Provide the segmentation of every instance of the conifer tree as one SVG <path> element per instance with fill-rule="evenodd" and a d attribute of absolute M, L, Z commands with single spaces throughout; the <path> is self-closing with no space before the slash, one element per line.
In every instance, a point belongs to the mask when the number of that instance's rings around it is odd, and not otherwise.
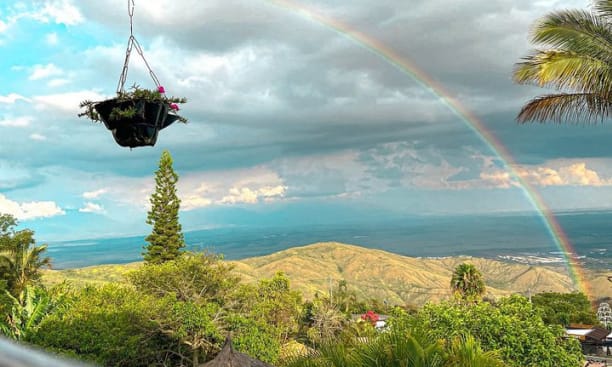
<path fill-rule="evenodd" d="M 148 212 L 147 223 L 153 226 L 151 234 L 145 238 L 149 245 L 145 246 L 144 258 L 147 263 L 159 264 L 171 260 L 176 259 L 182 253 L 181 249 L 185 246 L 181 226 L 179 222 L 179 216 L 180 200 L 177 195 L 176 185 L 178 181 L 178 176 L 172 168 L 173 161 L 169 152 L 166 149 L 162 154 L 160 159 L 159 168 L 155 174 L 156 187 L 154 193 L 150 196 L 151 210 Z"/>

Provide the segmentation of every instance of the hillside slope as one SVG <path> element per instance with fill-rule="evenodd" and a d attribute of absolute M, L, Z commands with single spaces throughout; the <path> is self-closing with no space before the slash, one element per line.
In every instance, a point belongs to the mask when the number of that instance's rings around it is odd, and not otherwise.
<path fill-rule="evenodd" d="M 413 258 L 382 251 L 333 242 L 328 242 L 293 248 L 265 256 L 231 262 L 244 281 L 251 282 L 272 276 L 278 271 L 283 271 L 290 277 L 293 287 L 301 291 L 308 299 L 318 292 L 328 293 L 330 282 L 335 286 L 339 280 L 346 280 L 350 289 L 355 289 L 360 297 L 386 300 L 391 304 L 422 304 L 430 300 L 438 300 L 450 297 L 449 283 L 453 269 L 462 262 L 472 263 L 483 273 L 487 287 L 487 296 L 495 298 L 515 293 L 532 294 L 546 291 L 561 292 L 571 292 L 575 289 L 564 268 L 558 267 L 523 265 L 487 259 L 461 257 L 430 259 Z M 126 272 L 139 266 L 139 262 L 125 265 L 106 265 L 57 271 L 46 271 L 44 277 L 46 283 L 55 283 L 66 279 L 76 284 L 114 282 L 120 281 Z M 595 298 L 612 297 L 612 288 L 606 278 L 607 274 L 602 272 L 587 272 Z"/>
<path fill-rule="evenodd" d="M 331 242 L 293 248 L 266 256 L 247 259 L 235 263 L 237 271 L 247 280 L 252 280 L 262 277 L 270 277 L 277 271 L 284 271 L 290 278 L 294 287 L 301 290 L 308 296 L 318 292 L 328 292 L 330 279 L 335 283 L 339 280 L 346 280 L 350 288 L 357 290 L 358 295 L 386 300 L 392 304 L 422 304 L 429 300 L 439 300 L 450 296 L 449 286 L 452 272 L 457 265 L 463 262 L 472 263 L 483 273 L 487 287 L 487 297 L 498 297 L 516 293 L 529 294 L 547 291 L 560 292 L 572 292 L 574 288 L 568 275 L 560 268 L 508 263 L 489 259 L 461 257 L 430 259 L 412 258 L 377 250 Z"/>

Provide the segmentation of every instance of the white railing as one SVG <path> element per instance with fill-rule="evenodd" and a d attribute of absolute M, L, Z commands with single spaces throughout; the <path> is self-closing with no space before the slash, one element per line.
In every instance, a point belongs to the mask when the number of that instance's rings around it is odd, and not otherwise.
<path fill-rule="evenodd" d="M 9 340 L 4 338 L 0 337 L 0 367 L 87 367 L 88 365 L 64 359 L 42 351 Z"/>

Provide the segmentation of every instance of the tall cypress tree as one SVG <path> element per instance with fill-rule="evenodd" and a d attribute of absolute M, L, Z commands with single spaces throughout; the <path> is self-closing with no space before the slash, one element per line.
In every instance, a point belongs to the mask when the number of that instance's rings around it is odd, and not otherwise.
<path fill-rule="evenodd" d="M 179 257 L 185 244 L 181 226 L 179 222 L 179 216 L 180 200 L 177 195 L 176 185 L 178 181 L 178 176 L 172 168 L 173 161 L 169 152 L 166 149 L 162 154 L 160 159 L 159 168 L 155 174 L 156 187 L 154 192 L 150 198 L 151 208 L 148 213 L 147 224 L 154 226 L 151 233 L 145 240 L 150 243 L 145 247 L 144 258 L 147 263 L 159 264 Z"/>

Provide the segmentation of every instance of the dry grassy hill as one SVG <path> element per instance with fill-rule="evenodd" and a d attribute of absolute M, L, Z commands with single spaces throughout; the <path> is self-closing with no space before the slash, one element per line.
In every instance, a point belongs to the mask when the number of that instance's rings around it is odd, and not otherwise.
<path fill-rule="evenodd" d="M 294 248 L 266 256 L 246 259 L 236 263 L 236 270 L 247 280 L 252 280 L 262 277 L 271 277 L 276 271 L 283 270 L 290 278 L 294 286 L 304 292 L 307 296 L 319 291 L 326 292 L 329 287 L 329 278 L 335 281 L 343 279 L 362 296 L 383 299 L 395 304 L 403 303 L 422 304 L 429 300 L 439 300 L 450 296 L 449 284 L 453 269 L 462 262 L 473 263 L 484 275 L 489 297 L 498 297 L 516 293 L 528 294 L 529 290 L 533 293 L 548 291 L 559 292 L 570 292 L 575 290 L 569 277 L 563 267 L 534 266 L 510 263 L 487 259 L 460 257 L 433 259 L 412 258 L 372 249 L 337 243 L 319 243 L 312 245 Z M 596 297 L 612 297 L 612 287 L 601 273 L 596 284 L 591 281 L 596 291 Z"/>
<path fill-rule="evenodd" d="M 489 297 L 498 297 L 516 293 L 526 294 L 530 289 L 532 293 L 548 291 L 559 292 L 570 292 L 575 289 L 563 267 L 531 266 L 478 258 L 458 258 L 424 259 L 407 257 L 383 251 L 332 242 L 293 248 L 265 256 L 235 261 L 236 270 L 246 282 L 274 275 L 278 271 L 283 271 L 289 276 L 294 287 L 310 298 L 317 292 L 327 293 L 331 279 L 333 284 L 342 279 L 347 281 L 350 288 L 356 290 L 361 297 L 383 299 L 392 304 L 422 304 L 430 300 L 439 300 L 450 296 L 449 285 L 452 271 L 461 262 L 473 263 L 484 275 Z M 121 280 L 124 273 L 140 265 L 136 263 L 124 265 L 107 265 L 76 269 L 45 272 L 45 281 L 53 283 L 66 279 L 78 284 L 89 282 L 100 283 Z M 587 273 L 596 298 L 612 297 L 612 288 L 604 272 Z"/>

